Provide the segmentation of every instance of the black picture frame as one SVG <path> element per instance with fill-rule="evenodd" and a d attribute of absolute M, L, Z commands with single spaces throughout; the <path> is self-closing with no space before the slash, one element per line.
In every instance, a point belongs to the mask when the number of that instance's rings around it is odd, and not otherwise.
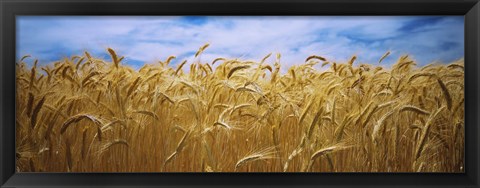
<path fill-rule="evenodd" d="M 89 0 L 0 0 L 0 55 L 1 59 L 0 68 L 0 187 L 193 187 L 335 187 L 479 187 L 479 150 L 479 91 L 480 82 L 478 74 L 480 73 L 479 59 L 480 33 L 480 4 L 478 0 L 296 0 L 147 0 L 105 0 L 101 1 Z M 465 19 L 465 150 L 465 173 L 454 174 L 444 173 L 15 173 L 15 48 L 15 17 L 19 15 L 464 15 Z"/>

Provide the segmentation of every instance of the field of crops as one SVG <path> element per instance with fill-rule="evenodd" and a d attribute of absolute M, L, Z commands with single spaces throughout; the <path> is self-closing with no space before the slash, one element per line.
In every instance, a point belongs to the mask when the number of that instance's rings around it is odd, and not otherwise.
<path fill-rule="evenodd" d="M 192 61 L 171 65 L 174 55 L 164 61 L 146 65 L 136 70 L 123 63 L 123 57 L 108 49 L 112 59 L 98 59 L 87 53 L 44 66 L 37 65 L 29 66 L 24 62 L 33 58 L 25 57 L 17 63 L 16 82 L 16 145 L 17 171 L 22 172 L 308 172 L 464 172 L 464 64 L 462 60 L 446 64 L 431 64 L 420 67 L 408 56 L 401 56 L 394 65 L 382 69 L 382 61 L 389 53 L 376 62 L 358 63 L 355 56 L 346 62 L 331 62 L 321 56 L 310 56 L 296 66 L 282 67 L 281 54 L 268 55 L 257 62 L 220 58 L 212 62 Z M 200 56 L 207 45 L 199 49 L 195 57 Z"/>

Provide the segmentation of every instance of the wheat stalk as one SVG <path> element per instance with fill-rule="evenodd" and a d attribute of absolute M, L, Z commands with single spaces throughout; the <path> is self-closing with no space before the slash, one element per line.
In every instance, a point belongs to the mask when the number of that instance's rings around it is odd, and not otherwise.
<path fill-rule="evenodd" d="M 63 134 L 64 134 L 67 129 L 71 125 L 75 123 L 77 123 L 84 119 L 90 120 L 92 122 L 97 126 L 97 132 L 99 141 L 101 141 L 102 137 L 102 133 L 101 128 L 104 126 L 102 122 L 97 118 L 91 115 L 85 114 L 80 114 L 71 117 L 65 121 L 61 127 L 61 129 L 60 133 Z"/>

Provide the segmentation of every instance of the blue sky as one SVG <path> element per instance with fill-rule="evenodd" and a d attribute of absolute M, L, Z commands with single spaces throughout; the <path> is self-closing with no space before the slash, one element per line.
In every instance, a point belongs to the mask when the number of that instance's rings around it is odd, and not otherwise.
<path fill-rule="evenodd" d="M 137 68 L 146 63 L 154 63 L 159 60 L 164 60 L 172 54 L 178 57 L 171 63 L 173 64 L 186 60 L 194 61 L 193 54 L 205 43 L 211 44 L 200 58 L 202 62 L 210 62 L 217 57 L 238 58 L 245 60 L 259 60 L 269 53 L 282 53 L 281 63 L 288 66 L 304 62 L 305 58 L 311 55 L 320 55 L 332 61 L 345 61 L 354 55 L 358 55 L 357 62 L 364 63 L 375 63 L 387 51 L 391 51 L 391 55 L 381 64 L 392 65 L 402 54 L 408 54 L 416 60 L 420 66 L 433 62 L 447 63 L 464 57 L 464 16 L 332 16 L 266 17 L 253 16 L 249 17 L 201 16 L 178 17 L 154 16 L 141 16 L 137 17 L 127 16 L 106 17 L 64 16 L 18 16 L 17 21 L 17 59 L 28 54 L 45 64 L 88 51 L 98 57 L 110 58 L 105 50 L 110 47 L 116 50 L 119 55 L 125 56 L 125 63 Z"/>

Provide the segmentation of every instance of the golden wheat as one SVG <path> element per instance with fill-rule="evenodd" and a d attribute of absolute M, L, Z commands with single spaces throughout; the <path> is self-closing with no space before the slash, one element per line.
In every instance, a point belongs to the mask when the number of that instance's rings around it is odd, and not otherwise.
<path fill-rule="evenodd" d="M 269 63 L 272 52 L 257 62 L 217 57 L 211 64 L 198 59 L 184 70 L 188 61 L 174 62 L 175 56 L 168 56 L 164 62 L 146 65 L 136 70 L 121 62 L 125 58 L 109 47 L 110 61 L 99 59 L 87 52 L 49 64 L 33 60 L 30 68 L 26 62 L 30 56 L 24 56 L 16 64 L 16 147 L 17 171 L 74 172 L 339 172 L 464 172 L 464 68 L 463 59 L 447 64 L 431 64 L 420 66 L 406 55 L 401 57 L 390 67 L 377 66 L 391 53 L 387 51 L 378 62 L 367 64 L 355 63 L 357 55 L 344 62 L 331 62 L 320 56 L 314 55 L 293 66 L 282 67 L 280 53 Z M 195 57 L 199 57 L 209 45 L 199 47 Z M 330 70 L 321 68 L 330 64 Z"/>

